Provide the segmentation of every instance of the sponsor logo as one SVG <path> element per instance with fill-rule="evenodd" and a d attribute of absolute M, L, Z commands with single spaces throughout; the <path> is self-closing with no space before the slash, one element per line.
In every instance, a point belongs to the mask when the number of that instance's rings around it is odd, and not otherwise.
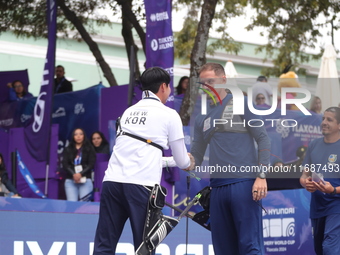
<path fill-rule="evenodd" d="M 76 242 L 53 241 L 50 247 L 49 246 L 48 254 L 61 255 L 61 254 L 72 255 L 80 254 L 79 250 L 84 250 L 79 248 L 79 244 Z M 14 249 L 13 254 L 18 255 L 30 254 L 35 255 L 43 254 L 40 244 L 36 241 L 22 241 L 16 240 L 13 245 Z M 163 255 L 170 254 L 170 249 L 174 252 L 171 254 L 179 255 L 183 254 L 186 248 L 186 244 L 179 244 L 175 247 L 172 247 L 165 243 L 161 243 L 156 249 L 156 253 Z M 203 254 L 203 249 L 208 249 L 208 255 L 214 254 L 213 249 L 211 244 L 208 244 L 205 248 L 203 244 L 188 244 L 187 247 L 188 251 L 190 251 L 190 254 L 197 255 Z M 135 255 L 133 243 L 117 243 L 116 253 L 130 255 Z M 94 247 L 94 243 L 90 242 L 87 247 L 88 251 L 87 254 L 92 254 Z M 26 254 L 27 249 L 30 252 Z M 77 253 L 77 248 L 79 249 Z M 85 252 L 81 254 L 86 254 Z M 46 245 L 43 246 L 46 248 Z"/>
<path fill-rule="evenodd" d="M 56 118 L 66 116 L 66 112 L 64 107 L 59 107 L 56 111 L 56 112 L 52 114 L 52 118 Z"/>
<path fill-rule="evenodd" d="M 45 108 L 45 101 L 42 97 L 47 95 L 47 93 L 45 92 L 41 92 L 38 97 L 34 108 L 34 112 L 33 117 L 34 115 L 34 121 L 32 125 L 32 127 L 33 131 L 37 133 L 41 128 L 43 123 Z"/>
<path fill-rule="evenodd" d="M 174 68 L 172 67 L 168 68 L 164 68 L 164 70 L 165 70 L 171 75 L 169 76 L 173 76 L 174 72 Z"/>
<path fill-rule="evenodd" d="M 153 22 L 167 20 L 169 19 L 169 16 L 167 11 L 163 11 L 165 12 L 155 13 L 151 14 L 150 16 L 150 20 Z"/>
<path fill-rule="evenodd" d="M 337 155 L 335 154 L 331 154 L 328 159 L 329 163 L 333 163 L 337 161 Z"/>
<path fill-rule="evenodd" d="M 151 47 L 153 51 L 157 51 L 158 49 L 158 43 L 156 39 L 153 39 L 151 42 Z"/>
<path fill-rule="evenodd" d="M 170 95 L 167 100 L 167 102 L 171 102 L 174 101 L 174 95 Z"/>
<path fill-rule="evenodd" d="M 167 48 L 173 48 L 173 36 L 171 35 L 172 36 L 161 37 L 163 38 L 153 39 L 151 42 L 151 47 L 153 51 L 169 49 Z"/>
<path fill-rule="evenodd" d="M 264 219 L 263 222 L 263 234 L 265 238 L 268 237 L 294 237 L 295 235 L 295 219 L 291 217 L 292 218 L 280 218 Z"/>
<path fill-rule="evenodd" d="M 78 115 L 79 114 L 85 113 L 85 109 L 83 103 L 78 103 L 75 105 L 74 112 L 74 113 Z"/>
<path fill-rule="evenodd" d="M 281 125 L 279 121 L 277 121 L 276 124 L 276 132 L 282 135 L 280 136 L 283 138 L 284 138 L 288 137 L 290 132 L 290 130 L 289 126 L 285 126 Z"/>
<path fill-rule="evenodd" d="M 0 126 L 11 126 L 13 123 L 13 118 L 9 119 L 0 120 Z"/>
<path fill-rule="evenodd" d="M 32 115 L 22 114 L 20 120 L 21 118 L 21 122 L 23 123 L 30 119 Z"/>

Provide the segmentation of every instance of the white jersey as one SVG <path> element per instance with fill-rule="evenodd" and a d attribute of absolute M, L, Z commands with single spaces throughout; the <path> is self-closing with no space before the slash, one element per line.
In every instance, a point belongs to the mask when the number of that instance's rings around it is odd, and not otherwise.
<path fill-rule="evenodd" d="M 154 146 L 125 135 L 120 135 L 117 138 L 103 181 L 112 181 L 116 182 L 137 184 L 142 185 L 153 186 L 160 183 L 162 172 L 162 151 Z M 123 114 L 120 121 L 122 131 L 147 139 L 163 147 L 164 150 L 169 149 L 169 143 L 184 138 L 182 124 L 178 113 L 174 110 L 164 105 L 157 96 L 150 91 L 143 91 L 143 99 L 136 104 L 128 108 Z"/>

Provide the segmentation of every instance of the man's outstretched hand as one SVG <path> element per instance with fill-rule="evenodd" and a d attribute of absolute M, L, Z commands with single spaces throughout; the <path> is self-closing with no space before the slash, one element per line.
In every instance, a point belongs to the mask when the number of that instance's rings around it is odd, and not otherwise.
<path fill-rule="evenodd" d="M 190 171 L 194 169 L 195 167 L 195 160 L 193 156 L 192 157 L 191 153 L 188 153 L 188 155 L 190 159 L 190 166 L 187 168 L 182 170 L 189 171 Z"/>

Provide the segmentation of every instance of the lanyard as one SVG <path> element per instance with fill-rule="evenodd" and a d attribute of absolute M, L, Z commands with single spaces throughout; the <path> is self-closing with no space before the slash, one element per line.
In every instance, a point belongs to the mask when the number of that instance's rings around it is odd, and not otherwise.
<path fill-rule="evenodd" d="M 76 158 L 74 160 L 74 164 L 76 165 L 80 165 L 81 164 L 82 156 L 82 152 L 80 148 L 77 153 Z"/>

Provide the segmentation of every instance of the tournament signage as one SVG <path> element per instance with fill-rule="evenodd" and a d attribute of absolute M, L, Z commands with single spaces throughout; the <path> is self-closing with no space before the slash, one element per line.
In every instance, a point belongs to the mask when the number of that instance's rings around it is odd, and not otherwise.
<path fill-rule="evenodd" d="M 313 247 L 311 222 L 309 218 L 309 213 L 310 193 L 303 189 L 296 189 L 294 190 L 270 191 L 265 199 L 263 199 L 263 205 L 267 212 L 263 212 L 263 229 L 265 252 L 267 254 L 286 254 L 295 255 L 314 254 Z"/>
<path fill-rule="evenodd" d="M 51 117 L 51 110 L 52 106 L 54 74 L 56 41 L 56 14 L 57 8 L 55 0 L 47 0 L 47 11 L 48 33 L 48 44 L 47 55 L 45 61 L 45 65 L 43 73 L 43 79 L 41 85 L 41 89 L 35 105 L 33 115 L 31 119 L 30 124 L 25 130 L 26 145 L 32 156 L 38 161 L 43 161 L 47 160 L 49 141 L 50 137 Z"/>
<path fill-rule="evenodd" d="M 146 20 L 147 20 L 146 27 L 146 68 L 157 66 L 167 70 L 171 77 L 171 90 L 173 93 L 173 75 L 174 53 L 173 30 L 172 32 L 171 13 L 172 7 L 171 0 L 145 0 Z M 174 97 L 172 93 L 169 97 L 167 105 L 173 108 Z"/>

